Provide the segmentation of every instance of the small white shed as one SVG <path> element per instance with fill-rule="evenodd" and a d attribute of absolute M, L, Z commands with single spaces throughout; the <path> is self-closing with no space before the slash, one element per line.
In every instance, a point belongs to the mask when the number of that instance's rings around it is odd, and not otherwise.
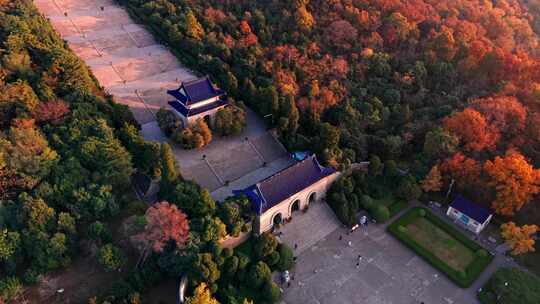
<path fill-rule="evenodd" d="M 460 195 L 458 195 L 449 206 L 446 214 L 456 222 L 463 226 L 469 230 L 477 234 L 481 232 L 488 224 L 491 219 L 493 214 L 489 209 L 476 204 L 468 200 Z"/>

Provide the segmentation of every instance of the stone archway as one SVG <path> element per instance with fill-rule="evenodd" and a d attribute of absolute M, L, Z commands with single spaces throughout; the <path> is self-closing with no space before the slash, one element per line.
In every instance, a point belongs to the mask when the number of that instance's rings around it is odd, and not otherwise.
<path fill-rule="evenodd" d="M 308 204 L 310 204 L 316 201 L 317 197 L 317 193 L 316 192 L 312 192 L 308 197 Z"/>
<path fill-rule="evenodd" d="M 283 223 L 283 218 L 281 213 L 278 213 L 274 215 L 272 219 L 272 223 L 274 227 L 277 227 Z"/>
<path fill-rule="evenodd" d="M 294 213 L 300 210 L 300 207 L 301 203 L 300 199 L 295 199 L 291 204 L 289 208 L 289 212 L 292 217 L 293 212 Z"/>
<path fill-rule="evenodd" d="M 211 119 L 210 115 L 205 115 L 204 118 L 203 118 L 205 122 L 208 126 L 209 127 L 211 127 Z"/>

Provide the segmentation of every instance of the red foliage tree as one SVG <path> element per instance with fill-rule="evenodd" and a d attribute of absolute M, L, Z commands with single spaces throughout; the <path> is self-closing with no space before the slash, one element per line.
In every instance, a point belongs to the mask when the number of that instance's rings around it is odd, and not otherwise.
<path fill-rule="evenodd" d="M 462 190 L 467 188 L 471 188 L 479 184 L 479 180 L 481 173 L 481 165 L 475 160 L 467 157 L 459 151 L 451 157 L 445 160 L 440 166 L 441 171 L 448 175 L 456 181 L 458 188 Z"/>
<path fill-rule="evenodd" d="M 241 46 L 245 47 L 249 47 L 253 45 L 257 44 L 258 40 L 257 36 L 253 33 L 247 21 L 243 20 L 240 24 L 239 28 L 241 33 L 242 33 L 242 37 L 239 41 Z"/>
<path fill-rule="evenodd" d="M 218 9 L 215 9 L 211 7 L 209 7 L 204 11 L 204 15 L 207 20 L 211 22 L 217 23 L 221 23 L 222 22 L 226 19 L 226 15 L 225 14 L 222 10 Z"/>
<path fill-rule="evenodd" d="M 189 238 L 189 226 L 187 216 L 174 205 L 167 202 L 159 202 L 148 209 L 145 216 L 147 223 L 143 232 L 135 237 L 147 245 L 147 247 L 151 247 L 156 252 L 161 252 L 167 243 L 171 240 L 175 242 L 178 247 L 183 247 Z"/>
<path fill-rule="evenodd" d="M 523 132 L 527 118 L 527 110 L 515 97 L 505 96 L 500 96 L 498 97 L 490 97 L 476 100 L 472 106 L 474 109 L 481 113 L 488 123 L 494 129 L 498 130 L 503 137 L 511 139 L 519 135 Z"/>
<path fill-rule="evenodd" d="M 347 50 L 351 48 L 351 43 L 356 40 L 358 33 L 356 29 L 349 22 L 345 20 L 338 20 L 331 23 L 328 27 L 325 34 L 326 39 L 328 43 Z"/>
<path fill-rule="evenodd" d="M 51 101 L 39 103 L 34 110 L 33 116 L 38 123 L 44 123 L 49 122 L 53 124 L 57 124 L 61 122 L 64 117 L 70 112 L 68 104 L 63 101 L 59 100 L 51 100 Z"/>

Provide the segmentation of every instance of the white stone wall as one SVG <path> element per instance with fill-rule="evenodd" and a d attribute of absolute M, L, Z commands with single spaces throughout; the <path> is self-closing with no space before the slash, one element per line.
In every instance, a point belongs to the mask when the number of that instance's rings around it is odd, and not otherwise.
<path fill-rule="evenodd" d="M 489 223 L 492 217 L 492 215 L 489 216 L 487 220 L 483 223 L 480 223 L 473 219 L 469 217 L 469 222 L 465 226 L 465 223 L 461 222 L 460 217 L 461 217 L 463 213 L 456 209 L 449 206 L 446 214 L 448 216 L 456 221 L 459 221 L 461 225 L 466 227 L 469 230 L 477 234 L 481 232 Z"/>
<path fill-rule="evenodd" d="M 211 116 L 210 117 L 210 127 L 213 126 L 213 125 L 215 121 L 215 117 L 217 112 L 225 107 L 227 105 L 224 105 L 217 108 L 192 116 L 188 117 L 187 124 L 188 125 L 194 124 L 199 118 L 203 118 L 207 115 Z"/>
<path fill-rule="evenodd" d="M 334 181 L 340 176 L 341 172 L 337 172 L 324 178 L 310 186 L 284 200 L 265 212 L 261 216 L 257 218 L 253 230 L 256 233 L 260 234 L 272 229 L 274 218 L 280 213 L 283 220 L 293 216 L 292 211 L 293 202 L 299 201 L 299 210 L 302 210 L 310 204 L 309 199 L 312 194 L 315 193 L 315 201 L 317 202 L 326 197 L 326 192 Z"/>

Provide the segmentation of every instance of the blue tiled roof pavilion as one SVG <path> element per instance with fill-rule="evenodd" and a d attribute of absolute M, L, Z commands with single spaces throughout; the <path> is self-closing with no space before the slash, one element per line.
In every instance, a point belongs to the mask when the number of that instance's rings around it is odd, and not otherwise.
<path fill-rule="evenodd" d="M 217 89 L 212 83 L 208 76 L 204 77 L 184 82 L 183 82 L 179 88 L 174 90 L 167 90 L 167 93 L 176 99 L 173 101 L 169 101 L 168 104 L 177 111 L 186 117 L 194 115 L 228 104 L 226 94 L 223 90 Z M 197 104 L 205 102 L 216 97 L 218 99 L 210 103 L 205 103 L 199 107 Z"/>

